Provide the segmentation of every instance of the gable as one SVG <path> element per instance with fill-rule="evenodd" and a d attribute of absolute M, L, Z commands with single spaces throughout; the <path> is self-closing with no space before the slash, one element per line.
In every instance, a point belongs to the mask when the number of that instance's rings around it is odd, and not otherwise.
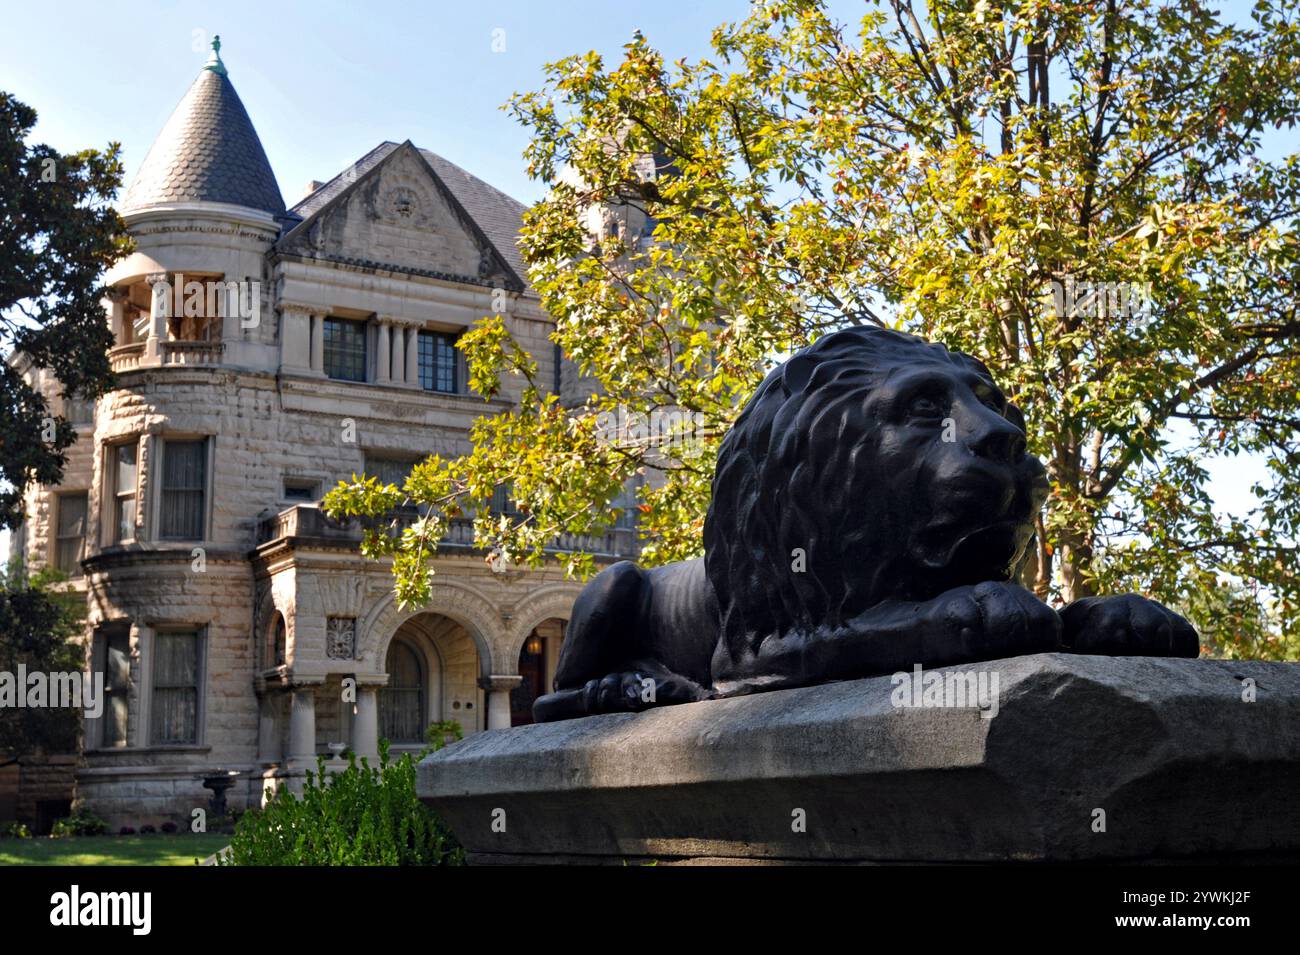
<path fill-rule="evenodd" d="M 432 276 L 477 284 L 516 288 L 521 284 L 514 272 L 417 149 L 408 143 L 396 148 L 344 186 L 281 239 L 276 248 L 290 254 Z"/>

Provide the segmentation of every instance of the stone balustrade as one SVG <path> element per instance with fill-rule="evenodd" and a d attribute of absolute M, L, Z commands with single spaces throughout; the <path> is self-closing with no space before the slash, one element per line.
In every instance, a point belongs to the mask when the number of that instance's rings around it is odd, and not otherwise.
<path fill-rule="evenodd" d="M 364 524 L 362 520 L 337 521 L 330 518 L 315 504 L 297 504 L 260 520 L 258 528 L 257 543 L 261 545 L 277 540 L 296 538 L 326 541 L 361 541 Z M 561 534 L 547 551 L 562 552 L 584 551 L 604 560 L 634 558 L 638 551 L 635 530 L 614 527 L 600 535 Z M 469 518 L 457 518 L 451 522 L 441 542 L 442 546 L 475 548 L 473 521 Z M 398 527 L 408 526 L 420 517 L 415 508 L 403 508 L 391 513 L 384 523 L 395 522 Z"/>
<path fill-rule="evenodd" d="M 159 343 L 159 353 L 157 357 L 150 355 L 145 342 L 137 342 L 116 346 L 110 350 L 109 355 L 112 370 L 118 373 L 131 371 L 141 367 L 172 366 L 216 365 L 221 363 L 224 352 L 223 342 L 201 341 L 184 341 L 168 340 Z"/>
<path fill-rule="evenodd" d="M 161 356 L 163 365 L 208 365 L 220 363 L 224 352 L 224 344 L 220 342 L 196 341 L 167 341 L 161 343 Z"/>
<path fill-rule="evenodd" d="M 141 365 L 145 349 L 145 342 L 136 342 L 117 346 L 111 349 L 109 353 L 110 364 L 113 372 L 118 373 L 129 371 Z"/>

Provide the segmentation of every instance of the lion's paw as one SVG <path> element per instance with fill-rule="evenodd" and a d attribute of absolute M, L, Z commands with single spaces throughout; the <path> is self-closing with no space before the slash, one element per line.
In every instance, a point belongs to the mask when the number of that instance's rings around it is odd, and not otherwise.
<path fill-rule="evenodd" d="M 656 706 L 698 701 L 708 697 L 709 693 L 698 684 L 656 665 L 652 664 L 643 668 L 609 674 L 602 678 L 588 681 L 582 689 L 586 711 L 591 714 L 640 711 Z"/>
<path fill-rule="evenodd" d="M 953 648 L 936 648 L 938 657 L 973 660 L 990 659 L 1059 650 L 1061 646 L 1062 621 L 1056 612 L 1026 589 L 1015 584 L 990 581 L 971 586 L 958 587 L 941 595 L 930 603 L 932 621 L 939 625 L 937 631 L 958 644 Z"/>
<path fill-rule="evenodd" d="M 1193 658 L 1199 654 L 1199 640 L 1197 632 L 1187 620 L 1156 602 L 1134 594 L 1084 598 L 1065 607 L 1059 612 L 1064 624 L 1064 645 L 1072 652 L 1083 654 L 1168 656 Z"/>
<path fill-rule="evenodd" d="M 586 711 L 591 714 L 621 712 L 635 712 L 653 703 L 643 702 L 643 687 L 649 678 L 635 672 L 610 673 L 602 678 L 589 680 L 583 687 Z"/>

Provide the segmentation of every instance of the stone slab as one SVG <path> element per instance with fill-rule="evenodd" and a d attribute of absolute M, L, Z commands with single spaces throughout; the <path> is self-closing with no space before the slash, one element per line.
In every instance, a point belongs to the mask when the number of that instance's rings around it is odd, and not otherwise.
<path fill-rule="evenodd" d="M 478 733 L 426 758 L 419 766 L 418 793 L 446 820 L 476 863 L 689 861 L 886 863 L 1131 860 L 1157 861 L 1294 860 L 1300 854 L 1300 664 L 1042 654 L 934 670 L 938 674 L 997 674 L 996 708 L 895 706 L 896 681 L 886 676 L 700 703 Z"/>

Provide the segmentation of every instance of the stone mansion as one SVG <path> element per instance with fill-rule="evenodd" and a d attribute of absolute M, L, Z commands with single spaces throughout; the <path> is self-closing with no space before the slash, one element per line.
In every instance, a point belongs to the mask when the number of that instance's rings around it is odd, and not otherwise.
<path fill-rule="evenodd" d="M 212 56 L 159 134 L 119 207 L 138 248 L 109 271 L 104 306 L 116 340 L 110 356 L 119 384 L 92 407 L 63 401 L 58 383 L 36 369 L 27 372 L 79 430 L 60 486 L 31 488 L 12 547 L 32 566 L 55 564 L 86 594 L 88 666 L 106 677 L 103 715 L 86 723 L 84 749 L 76 769 L 76 798 L 117 826 L 188 820 L 210 797 L 203 780 L 235 773 L 230 805 L 257 806 L 265 793 L 346 747 L 373 757 L 383 737 L 397 750 L 418 750 L 430 722 L 455 719 L 467 733 L 531 720 L 531 701 L 550 684 L 570 607 L 580 587 L 556 567 L 532 572 L 495 566 L 473 545 L 469 523 L 457 524 L 439 552 L 430 604 L 410 612 L 395 605 L 389 566 L 360 557 L 358 530 L 326 519 L 316 502 L 337 481 L 364 472 L 395 480 L 424 455 L 464 453 L 473 419 L 511 407 L 510 385 L 492 401 L 468 393 L 455 337 L 487 313 L 502 313 L 557 391 L 570 386 L 515 244 L 524 206 L 432 152 L 386 141 L 287 209 L 266 155 L 215 46 Z M 634 529 L 620 526 L 598 540 L 575 542 L 607 559 L 634 553 Z M 180 295 L 191 282 L 225 290 L 217 301 Z"/>

